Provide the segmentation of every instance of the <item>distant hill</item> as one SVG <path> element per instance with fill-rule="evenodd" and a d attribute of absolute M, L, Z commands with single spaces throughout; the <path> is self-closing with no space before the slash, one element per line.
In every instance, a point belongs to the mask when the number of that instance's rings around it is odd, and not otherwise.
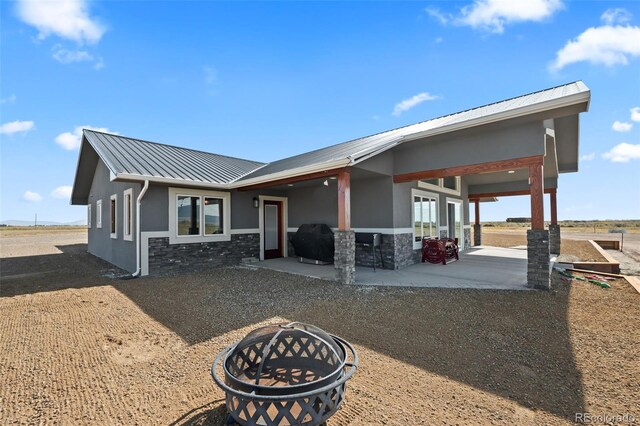
<path fill-rule="evenodd" d="M 43 221 L 38 220 L 37 226 L 86 226 L 86 220 L 79 220 L 72 222 L 67 222 Z M 13 226 L 33 226 L 35 221 L 15 220 L 7 220 L 0 222 L 0 225 Z"/>

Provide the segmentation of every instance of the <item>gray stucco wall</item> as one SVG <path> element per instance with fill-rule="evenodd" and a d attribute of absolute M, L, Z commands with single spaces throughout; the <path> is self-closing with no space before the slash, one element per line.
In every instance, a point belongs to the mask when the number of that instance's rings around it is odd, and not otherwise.
<path fill-rule="evenodd" d="M 135 216 L 135 201 L 141 188 L 139 184 L 133 183 L 111 182 L 109 178 L 109 171 L 105 164 L 100 160 L 97 164 L 88 200 L 91 205 L 91 226 L 88 230 L 88 252 L 105 260 L 123 269 L 133 273 L 136 269 Z M 133 241 L 126 241 L 123 237 L 123 230 L 124 212 L 123 208 L 124 190 L 133 188 L 133 225 L 132 229 L 133 235 Z M 110 235 L 110 199 L 113 194 L 117 195 L 116 217 L 117 239 L 112 239 Z M 102 200 L 102 228 L 97 228 L 96 218 L 97 212 L 97 200 Z"/>
<path fill-rule="evenodd" d="M 353 228 L 389 228 L 393 227 L 393 185 L 391 176 L 381 176 L 364 179 L 359 179 L 351 181 L 351 223 Z M 337 200 L 337 193 L 335 197 Z"/>
<path fill-rule="evenodd" d="M 409 173 L 455 166 L 466 165 L 544 154 L 545 145 L 544 128 L 541 121 L 528 123 L 521 123 L 517 126 L 507 123 L 490 126 L 485 130 L 473 129 L 460 131 L 449 134 L 431 137 L 427 140 L 421 139 L 405 143 L 394 149 L 394 174 Z"/>
<path fill-rule="evenodd" d="M 289 211 L 289 227 L 298 227 L 303 224 L 308 223 L 324 223 L 332 227 L 338 227 L 337 200 L 337 185 L 336 180 L 329 180 L 329 186 L 319 185 L 309 186 L 292 189 L 287 192 Z"/>

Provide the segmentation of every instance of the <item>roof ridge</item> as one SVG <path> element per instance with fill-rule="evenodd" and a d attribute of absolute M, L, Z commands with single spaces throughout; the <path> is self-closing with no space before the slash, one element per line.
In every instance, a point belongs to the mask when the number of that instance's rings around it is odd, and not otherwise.
<path fill-rule="evenodd" d="M 85 131 L 107 135 L 136 141 L 146 143 L 184 150 L 189 151 L 202 153 L 226 158 L 254 163 L 260 165 L 269 164 L 263 162 L 252 160 L 221 154 L 200 150 L 162 143 L 132 137 L 90 129 L 88 128 L 83 128 L 83 132 Z"/>

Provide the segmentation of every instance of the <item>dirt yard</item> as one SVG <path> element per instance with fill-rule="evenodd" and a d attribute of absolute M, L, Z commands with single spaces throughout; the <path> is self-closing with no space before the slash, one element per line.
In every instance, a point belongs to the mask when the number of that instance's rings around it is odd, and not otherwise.
<path fill-rule="evenodd" d="M 227 267 L 202 274 L 121 281 L 110 278 L 117 270 L 87 254 L 81 241 L 58 240 L 61 235 L 30 239 L 31 253 L 16 247 L 27 244 L 1 235 L 0 286 L 0 424 L 128 424 L 223 425 L 225 411 L 222 392 L 215 387 L 208 373 L 211 362 L 220 350 L 260 324 L 296 320 L 315 324 L 354 343 L 360 355 L 360 367 L 348 385 L 346 403 L 327 425 L 506 424 L 570 424 L 576 413 L 589 412 L 594 415 L 631 415 L 640 420 L 640 366 L 635 348 L 640 340 L 640 296 L 626 282 L 614 281 L 608 290 L 584 282 L 565 283 L 555 274 L 552 292 L 390 288 L 347 286 L 270 271 Z M 12 258 L 4 253 L 21 253 Z"/>

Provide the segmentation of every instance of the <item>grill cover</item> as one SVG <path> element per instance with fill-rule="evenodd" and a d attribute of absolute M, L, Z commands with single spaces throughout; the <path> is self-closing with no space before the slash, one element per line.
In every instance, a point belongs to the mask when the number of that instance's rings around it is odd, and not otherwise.
<path fill-rule="evenodd" d="M 296 256 L 308 259 L 321 261 L 322 262 L 333 263 L 334 259 L 334 236 L 332 231 L 328 225 L 324 224 L 304 224 L 299 227 L 296 233 L 290 240 L 295 250 Z"/>

